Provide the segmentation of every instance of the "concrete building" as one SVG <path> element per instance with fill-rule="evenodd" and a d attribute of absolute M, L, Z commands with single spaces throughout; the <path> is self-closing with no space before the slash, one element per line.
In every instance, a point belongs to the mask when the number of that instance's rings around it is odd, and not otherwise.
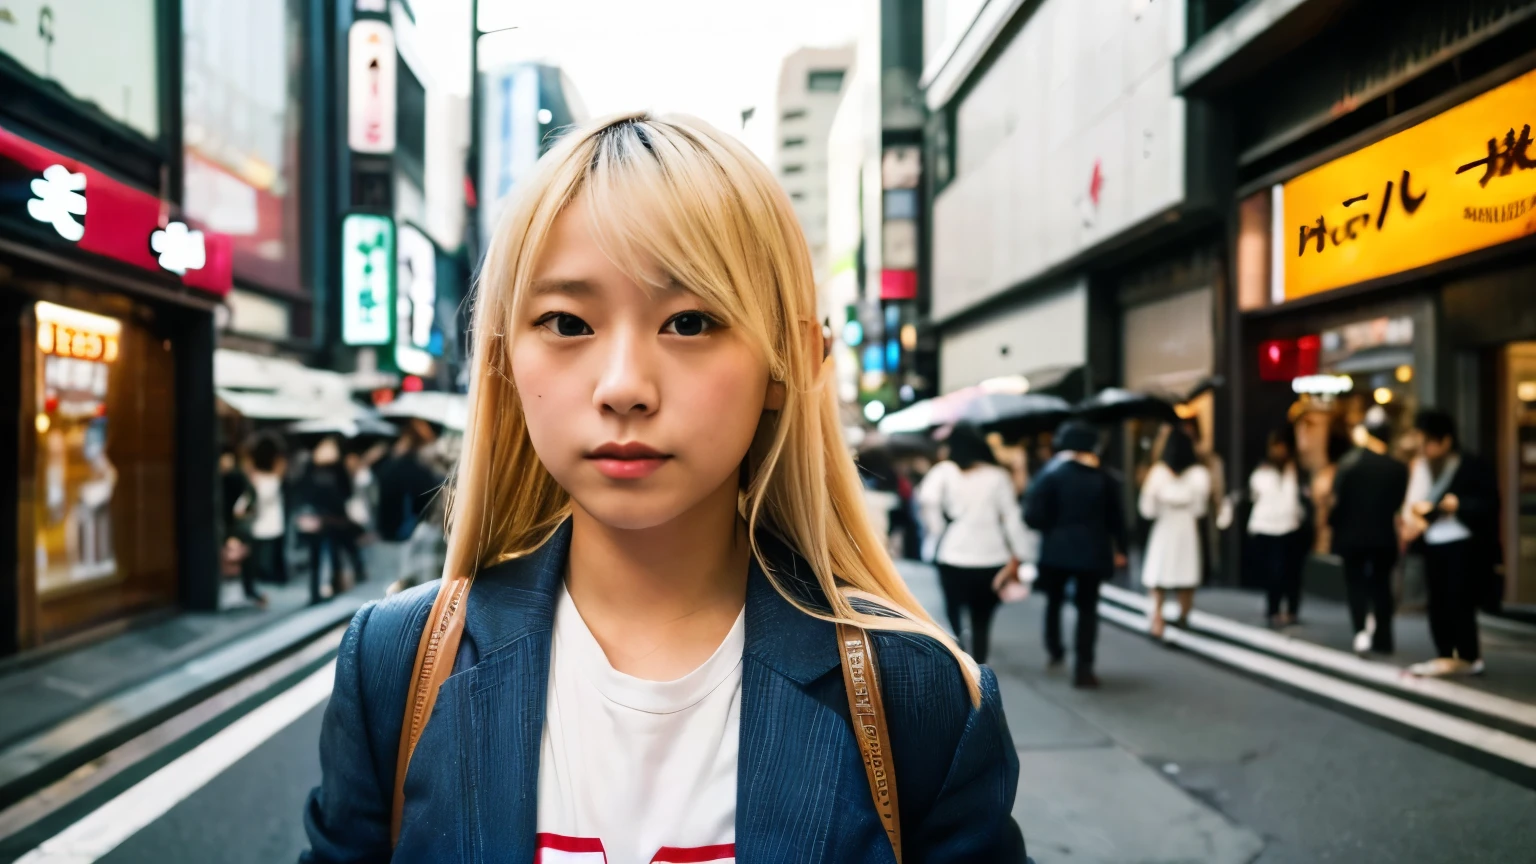
<path fill-rule="evenodd" d="M 819 284 L 830 271 L 827 226 L 827 142 L 855 57 L 852 45 L 833 48 L 802 48 L 786 57 L 781 68 L 775 106 L 774 167 L 794 206 L 809 243 Z"/>

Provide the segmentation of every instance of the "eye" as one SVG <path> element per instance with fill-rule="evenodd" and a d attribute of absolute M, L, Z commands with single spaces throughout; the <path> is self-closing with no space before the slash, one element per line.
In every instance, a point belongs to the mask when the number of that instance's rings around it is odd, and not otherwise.
<path fill-rule="evenodd" d="M 714 319 L 705 313 L 698 311 L 689 311 L 673 316 L 664 326 L 663 331 L 686 337 L 700 336 L 720 326 Z"/>
<path fill-rule="evenodd" d="M 589 325 L 577 316 L 561 312 L 553 312 L 543 316 L 535 322 L 535 326 L 542 327 L 556 335 L 565 338 L 577 337 L 587 335 L 592 335 L 593 331 Z"/>

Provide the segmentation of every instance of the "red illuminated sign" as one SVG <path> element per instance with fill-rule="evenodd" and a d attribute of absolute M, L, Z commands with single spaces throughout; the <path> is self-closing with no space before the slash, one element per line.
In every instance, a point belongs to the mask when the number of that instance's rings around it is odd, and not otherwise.
<path fill-rule="evenodd" d="M 33 219 L 51 222 L 62 238 L 76 241 L 80 249 L 156 272 L 164 272 L 151 244 L 153 235 L 168 223 L 162 212 L 162 202 L 155 196 L 121 182 L 84 163 L 58 154 L 0 127 L 0 156 L 33 174 L 46 191 L 83 176 L 84 212 L 60 214 L 60 206 L 29 209 Z M 232 256 L 229 236 L 204 231 L 205 263 L 200 269 L 188 269 L 180 279 L 186 285 L 223 297 L 232 288 Z M 46 205 L 52 202 L 34 184 L 30 193 Z M 46 172 L 59 165 L 65 172 L 54 171 L 50 177 Z"/>

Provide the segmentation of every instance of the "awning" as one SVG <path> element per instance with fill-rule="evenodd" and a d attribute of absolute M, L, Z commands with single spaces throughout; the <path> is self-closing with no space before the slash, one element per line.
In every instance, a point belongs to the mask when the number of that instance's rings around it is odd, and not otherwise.
<path fill-rule="evenodd" d="M 467 396 L 463 394 L 439 391 L 404 392 L 394 400 L 380 408 L 379 414 L 388 418 L 414 418 L 421 419 L 453 431 L 463 432 L 467 424 L 468 410 Z"/>
<path fill-rule="evenodd" d="M 354 402 L 349 398 L 325 398 L 303 393 L 240 391 L 216 387 L 216 397 L 230 409 L 247 418 L 255 420 L 354 420 L 376 416 L 372 410 Z"/>

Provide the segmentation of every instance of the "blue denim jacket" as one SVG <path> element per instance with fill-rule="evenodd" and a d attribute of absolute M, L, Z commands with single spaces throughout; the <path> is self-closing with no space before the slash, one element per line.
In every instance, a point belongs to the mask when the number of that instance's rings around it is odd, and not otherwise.
<path fill-rule="evenodd" d="M 395 853 L 401 861 L 532 862 L 536 832 L 537 776 L 549 670 L 553 611 L 568 554 L 569 523 L 536 553 L 481 571 L 471 590 L 461 649 L 408 768 L 402 829 Z M 800 862 L 894 864 L 894 855 L 877 815 L 850 722 L 833 625 L 806 615 L 784 600 L 755 563 L 749 577 L 746 610 L 735 849 L 741 864 Z M 1005 862 L 1022 853 L 1010 815 L 1017 782 L 1018 760 L 1003 714 L 995 676 L 983 666 L 981 707 L 972 708 L 956 660 L 939 643 L 923 637 L 882 633 L 874 636 L 895 764 L 906 862 Z M 300 857 L 303 862 L 389 861 L 389 816 L 402 714 L 417 645 L 438 586 L 433 582 L 371 604 L 357 613 L 340 646 L 334 689 L 320 734 L 322 781 L 307 800 L 305 823 L 312 848 Z M 782 546 L 768 556 L 782 585 L 815 592 L 807 564 Z"/>

